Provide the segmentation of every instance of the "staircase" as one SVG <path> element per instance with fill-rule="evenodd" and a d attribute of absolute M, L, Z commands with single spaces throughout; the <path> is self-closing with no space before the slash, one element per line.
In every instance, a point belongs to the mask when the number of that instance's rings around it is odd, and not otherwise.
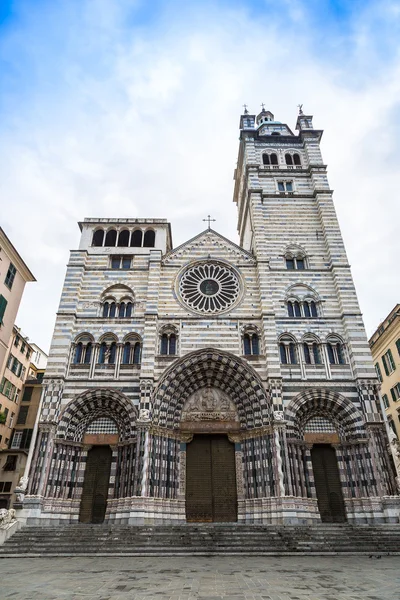
<path fill-rule="evenodd" d="M 57 527 L 25 527 L 13 535 L 0 549 L 0 557 L 81 556 L 165 556 L 188 555 L 320 555 L 347 554 L 400 555 L 400 525 L 367 526 L 335 525 L 297 526 L 275 526 L 224 524 L 198 524 L 158 526 L 99 525 L 76 524 Z"/>

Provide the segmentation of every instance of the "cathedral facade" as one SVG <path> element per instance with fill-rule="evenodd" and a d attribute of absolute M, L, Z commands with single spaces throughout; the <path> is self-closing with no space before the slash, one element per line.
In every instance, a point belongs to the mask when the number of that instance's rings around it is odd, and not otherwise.
<path fill-rule="evenodd" d="M 240 141 L 234 191 L 238 214 L 239 246 L 210 228 L 175 249 L 172 245 L 170 224 L 164 219 L 84 219 L 79 249 L 71 252 L 57 317 L 44 386 L 42 405 L 21 512 L 28 525 L 82 522 L 138 524 L 149 523 L 215 522 L 312 524 L 320 522 L 381 523 L 399 521 L 399 501 L 389 455 L 377 380 L 320 150 L 322 131 L 313 129 L 312 117 L 299 112 L 295 134 L 265 109 L 257 117 L 245 111 L 240 120 Z"/>

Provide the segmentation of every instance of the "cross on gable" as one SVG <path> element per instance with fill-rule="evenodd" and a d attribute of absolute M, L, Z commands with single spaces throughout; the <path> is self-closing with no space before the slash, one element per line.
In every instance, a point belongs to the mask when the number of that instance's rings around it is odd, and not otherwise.
<path fill-rule="evenodd" d="M 212 219 L 210 215 L 208 215 L 206 219 L 203 219 L 204 222 L 208 221 L 208 229 L 212 228 L 211 227 L 210 224 L 212 223 L 210 222 L 215 222 L 216 220 L 217 219 Z"/>

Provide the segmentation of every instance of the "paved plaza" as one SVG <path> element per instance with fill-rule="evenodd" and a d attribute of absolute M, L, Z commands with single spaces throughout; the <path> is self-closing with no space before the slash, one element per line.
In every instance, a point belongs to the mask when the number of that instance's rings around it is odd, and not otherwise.
<path fill-rule="evenodd" d="M 233 600 L 400 600 L 400 582 L 399 557 L 372 558 L 352 556 L 348 557 L 248 557 L 104 558 L 66 558 L 0 559 L 0 599 L 27 600 L 212 600 L 226 599 Z"/>

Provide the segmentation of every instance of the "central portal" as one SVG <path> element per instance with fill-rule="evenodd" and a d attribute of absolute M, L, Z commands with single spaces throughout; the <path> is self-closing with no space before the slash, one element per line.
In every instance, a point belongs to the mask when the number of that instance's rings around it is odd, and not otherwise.
<path fill-rule="evenodd" d="M 235 464 L 235 452 L 234 445 L 230 443 L 226 435 L 195 435 L 191 443 L 187 444 L 186 496 L 186 513 L 187 521 L 194 522 L 237 522 L 237 498 Z"/>

